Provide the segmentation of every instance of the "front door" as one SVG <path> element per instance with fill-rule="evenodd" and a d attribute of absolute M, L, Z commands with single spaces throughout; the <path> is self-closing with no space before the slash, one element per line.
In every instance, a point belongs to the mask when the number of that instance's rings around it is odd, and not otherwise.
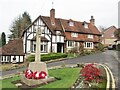
<path fill-rule="evenodd" d="M 57 51 L 58 53 L 61 52 L 65 52 L 63 51 L 64 47 L 64 44 L 62 43 L 57 43 Z"/>

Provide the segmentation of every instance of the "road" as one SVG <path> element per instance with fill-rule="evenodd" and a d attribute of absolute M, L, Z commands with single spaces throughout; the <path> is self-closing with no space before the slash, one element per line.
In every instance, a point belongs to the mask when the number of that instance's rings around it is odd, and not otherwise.
<path fill-rule="evenodd" d="M 119 76 L 120 70 L 120 64 L 118 60 L 116 59 L 117 53 L 116 55 L 116 51 L 108 50 L 106 52 L 98 53 L 86 56 L 84 56 L 72 59 L 68 59 L 63 61 L 56 62 L 48 63 L 47 66 L 50 67 L 58 66 L 70 64 L 85 63 L 98 63 L 105 64 L 109 67 L 113 74 L 116 82 L 116 88 L 118 88 L 118 85 L 120 89 L 120 83 L 118 83 L 118 80 L 120 82 L 120 74 Z M 10 71 L 4 72 L 2 72 L 2 75 L 4 75 L 17 72 L 21 71 L 21 69 L 19 69 L 17 70 Z M 23 71 L 24 69 L 25 68 L 22 69 Z"/>

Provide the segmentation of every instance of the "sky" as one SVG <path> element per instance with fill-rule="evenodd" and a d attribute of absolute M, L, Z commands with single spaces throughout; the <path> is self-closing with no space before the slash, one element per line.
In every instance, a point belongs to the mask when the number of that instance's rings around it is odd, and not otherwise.
<path fill-rule="evenodd" d="M 11 33 L 10 32 L 9 30 L 11 26 L 13 21 L 20 15 L 27 11 L 31 17 L 32 21 L 34 21 L 39 15 L 46 16 L 50 16 L 50 9 L 54 8 L 55 10 L 55 17 L 58 18 L 66 19 L 70 19 L 78 21 L 85 21 L 89 22 L 91 16 L 94 16 L 95 21 L 95 25 L 98 27 L 103 27 L 107 28 L 113 25 L 117 27 L 118 27 L 118 4 L 119 0 L 0 0 L 0 33 L 5 32 L 7 36 Z M 53 5 L 52 3 L 53 1 Z"/>

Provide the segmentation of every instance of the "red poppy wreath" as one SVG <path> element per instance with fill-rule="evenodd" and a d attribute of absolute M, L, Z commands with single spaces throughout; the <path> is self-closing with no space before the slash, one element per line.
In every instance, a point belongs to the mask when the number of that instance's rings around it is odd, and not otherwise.
<path fill-rule="evenodd" d="M 37 80 L 38 79 L 46 79 L 47 77 L 47 73 L 43 71 L 39 72 L 34 72 L 34 74 L 31 70 L 27 69 L 25 75 L 26 78 L 31 79 L 32 79 L 32 78 Z"/>

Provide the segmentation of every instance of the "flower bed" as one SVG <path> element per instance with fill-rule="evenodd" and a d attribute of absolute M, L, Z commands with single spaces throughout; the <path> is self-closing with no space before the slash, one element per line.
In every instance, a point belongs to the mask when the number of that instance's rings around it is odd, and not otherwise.
<path fill-rule="evenodd" d="M 84 67 L 82 64 L 82 70 L 80 71 L 80 75 L 78 79 L 76 81 L 72 88 L 87 88 L 91 89 L 92 88 L 101 89 L 102 88 L 104 90 L 106 88 L 106 84 L 107 80 L 106 81 L 107 76 L 106 78 L 106 73 L 103 67 L 97 64 L 86 64 Z"/>

